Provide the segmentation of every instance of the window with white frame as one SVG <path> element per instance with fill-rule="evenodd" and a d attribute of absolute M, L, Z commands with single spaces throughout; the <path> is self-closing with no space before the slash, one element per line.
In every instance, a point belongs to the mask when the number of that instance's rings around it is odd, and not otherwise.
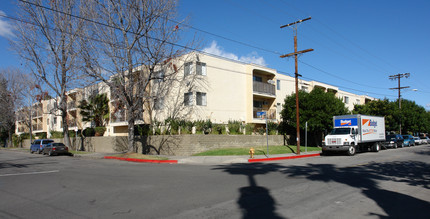
<path fill-rule="evenodd" d="M 206 93 L 200 92 L 196 92 L 196 104 L 202 106 L 206 106 L 207 104 Z"/>
<path fill-rule="evenodd" d="M 184 64 L 184 76 L 186 76 L 191 75 L 192 71 L 192 62 L 188 62 Z"/>
<path fill-rule="evenodd" d="M 345 104 L 349 104 L 349 97 L 345 96 L 344 97 L 344 102 Z"/>
<path fill-rule="evenodd" d="M 281 83 L 279 79 L 278 78 L 276 85 L 277 83 L 277 90 L 280 90 L 281 88 Z"/>
<path fill-rule="evenodd" d="M 193 92 L 187 92 L 189 93 L 185 93 L 184 96 L 184 105 L 187 106 L 192 106 L 193 104 Z"/>
<path fill-rule="evenodd" d="M 301 89 L 302 90 L 306 92 L 308 92 L 308 87 L 306 86 L 302 86 Z"/>
<path fill-rule="evenodd" d="M 199 75 L 206 75 L 206 63 L 198 62 L 197 61 L 196 68 L 196 74 Z"/>

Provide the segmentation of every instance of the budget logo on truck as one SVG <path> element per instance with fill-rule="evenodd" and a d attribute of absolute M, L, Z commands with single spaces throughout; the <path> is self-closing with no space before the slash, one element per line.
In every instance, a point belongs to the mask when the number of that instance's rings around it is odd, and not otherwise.
<path fill-rule="evenodd" d="M 367 119 L 363 119 L 362 122 L 363 127 L 368 127 L 367 129 L 363 129 L 363 135 L 376 134 L 378 133 L 376 132 L 378 132 L 376 128 L 377 126 L 377 121 L 375 120 Z M 372 127 L 374 128 L 371 128 Z"/>
<path fill-rule="evenodd" d="M 339 127 L 344 126 L 357 126 L 357 119 L 353 118 L 349 119 L 339 119 L 335 120 L 335 126 Z"/>

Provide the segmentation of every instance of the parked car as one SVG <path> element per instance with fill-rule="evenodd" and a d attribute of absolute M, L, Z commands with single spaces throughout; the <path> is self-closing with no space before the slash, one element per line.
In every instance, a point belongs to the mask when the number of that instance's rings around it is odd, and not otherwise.
<path fill-rule="evenodd" d="M 44 155 L 47 154 L 50 156 L 55 155 L 64 154 L 68 155 L 69 154 L 68 147 L 66 146 L 62 143 L 57 143 L 53 142 L 48 144 L 47 144 L 44 148 L 42 152 Z"/>
<path fill-rule="evenodd" d="M 424 143 L 423 142 L 419 137 L 414 137 L 414 138 L 416 145 L 420 145 Z"/>
<path fill-rule="evenodd" d="M 411 135 L 404 135 L 402 136 L 404 139 L 404 146 L 415 146 L 415 141 L 413 136 Z"/>
<path fill-rule="evenodd" d="M 421 137 L 422 143 L 425 144 L 430 144 L 430 138 L 428 137 Z"/>
<path fill-rule="evenodd" d="M 403 144 L 404 140 L 402 136 L 403 135 L 397 134 L 386 135 L 386 141 L 384 142 L 384 146 L 386 147 L 395 148 L 399 147 L 403 147 Z"/>
<path fill-rule="evenodd" d="M 52 140 L 50 139 L 38 139 L 31 143 L 30 148 L 30 153 L 32 153 L 36 152 L 40 154 L 46 145 L 55 141 Z"/>

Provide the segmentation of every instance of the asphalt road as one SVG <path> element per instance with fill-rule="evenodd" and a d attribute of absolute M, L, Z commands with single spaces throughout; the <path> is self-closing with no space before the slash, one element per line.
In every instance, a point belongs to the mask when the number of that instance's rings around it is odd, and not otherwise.
<path fill-rule="evenodd" d="M 113 160 L 87 159 L 63 156 L 50 157 L 34 154 L 4 150 L 0 150 L 0 218 L 430 218 L 430 145 L 414 147 L 380 151 L 379 153 L 360 153 L 353 157 L 340 155 L 299 159 L 265 163 L 218 165 L 157 164 L 145 163 L 132 163 Z"/>

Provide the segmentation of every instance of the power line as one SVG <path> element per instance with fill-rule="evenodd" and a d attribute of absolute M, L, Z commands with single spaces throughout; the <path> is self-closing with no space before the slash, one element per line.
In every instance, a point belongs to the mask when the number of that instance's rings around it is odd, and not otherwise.
<path fill-rule="evenodd" d="M 118 28 L 105 24 L 85 18 L 57 10 L 49 8 L 50 7 L 43 6 L 22 0 L 18 0 L 20 1 L 31 4 L 35 6 L 43 8 L 47 10 L 56 11 L 54 12 L 60 13 L 71 16 L 78 19 L 83 19 L 89 22 L 92 22 L 106 27 L 118 29 Z M 211 55 L 217 57 L 228 59 L 230 58 L 228 58 L 209 53 L 207 52 L 179 44 L 166 41 L 164 41 L 168 44 L 186 49 L 192 51 L 196 51 L 201 53 Z M 36 24 L 16 18 L 4 15 L 0 15 L 2 17 L 15 20 L 21 22 L 37 26 L 37 24 Z M 309 66 L 326 74 L 333 75 L 331 76 L 335 75 L 326 71 L 322 70 L 302 61 L 300 61 L 300 62 Z M 275 54 L 279 55 L 281 53 L 269 50 L 265 50 L 265 51 L 274 53 Z M 163 40 L 153 37 L 147 37 L 158 41 L 162 41 Z M 91 38 L 89 39 L 94 40 L 100 42 L 106 43 L 106 42 L 96 39 Z M 356 83 L 354 84 L 360 85 L 365 87 L 369 87 L 371 86 Z M 135 34 L 138 35 L 138 33 L 133 32 L 129 31 L 129 33 Z M 58 31 L 60 31 L 54 28 L 49 28 Z M 359 90 L 348 88 L 349 89 L 359 91 L 361 90 Z M 286 72 L 279 71 L 278 72 L 286 74 L 284 73 Z M 234 61 L 238 61 L 239 60 L 229 59 Z M 257 47 L 254 48 L 261 49 L 263 48 Z M 339 77 L 336 78 L 340 79 L 345 80 Z M 379 95 L 384 95 L 382 94 L 381 94 L 373 93 Z M 194 29 L 198 30 L 198 27 Z M 246 46 L 246 43 L 242 44 Z M 217 35 L 218 36 L 222 37 L 223 36 Z M 347 80 L 345 81 L 352 82 Z M 71 34 L 73 33 L 69 33 L 67 34 Z M 229 38 L 223 37 L 227 39 Z M 235 41 L 237 40 L 233 40 L 231 41 Z M 342 86 L 337 86 L 340 87 Z"/>

